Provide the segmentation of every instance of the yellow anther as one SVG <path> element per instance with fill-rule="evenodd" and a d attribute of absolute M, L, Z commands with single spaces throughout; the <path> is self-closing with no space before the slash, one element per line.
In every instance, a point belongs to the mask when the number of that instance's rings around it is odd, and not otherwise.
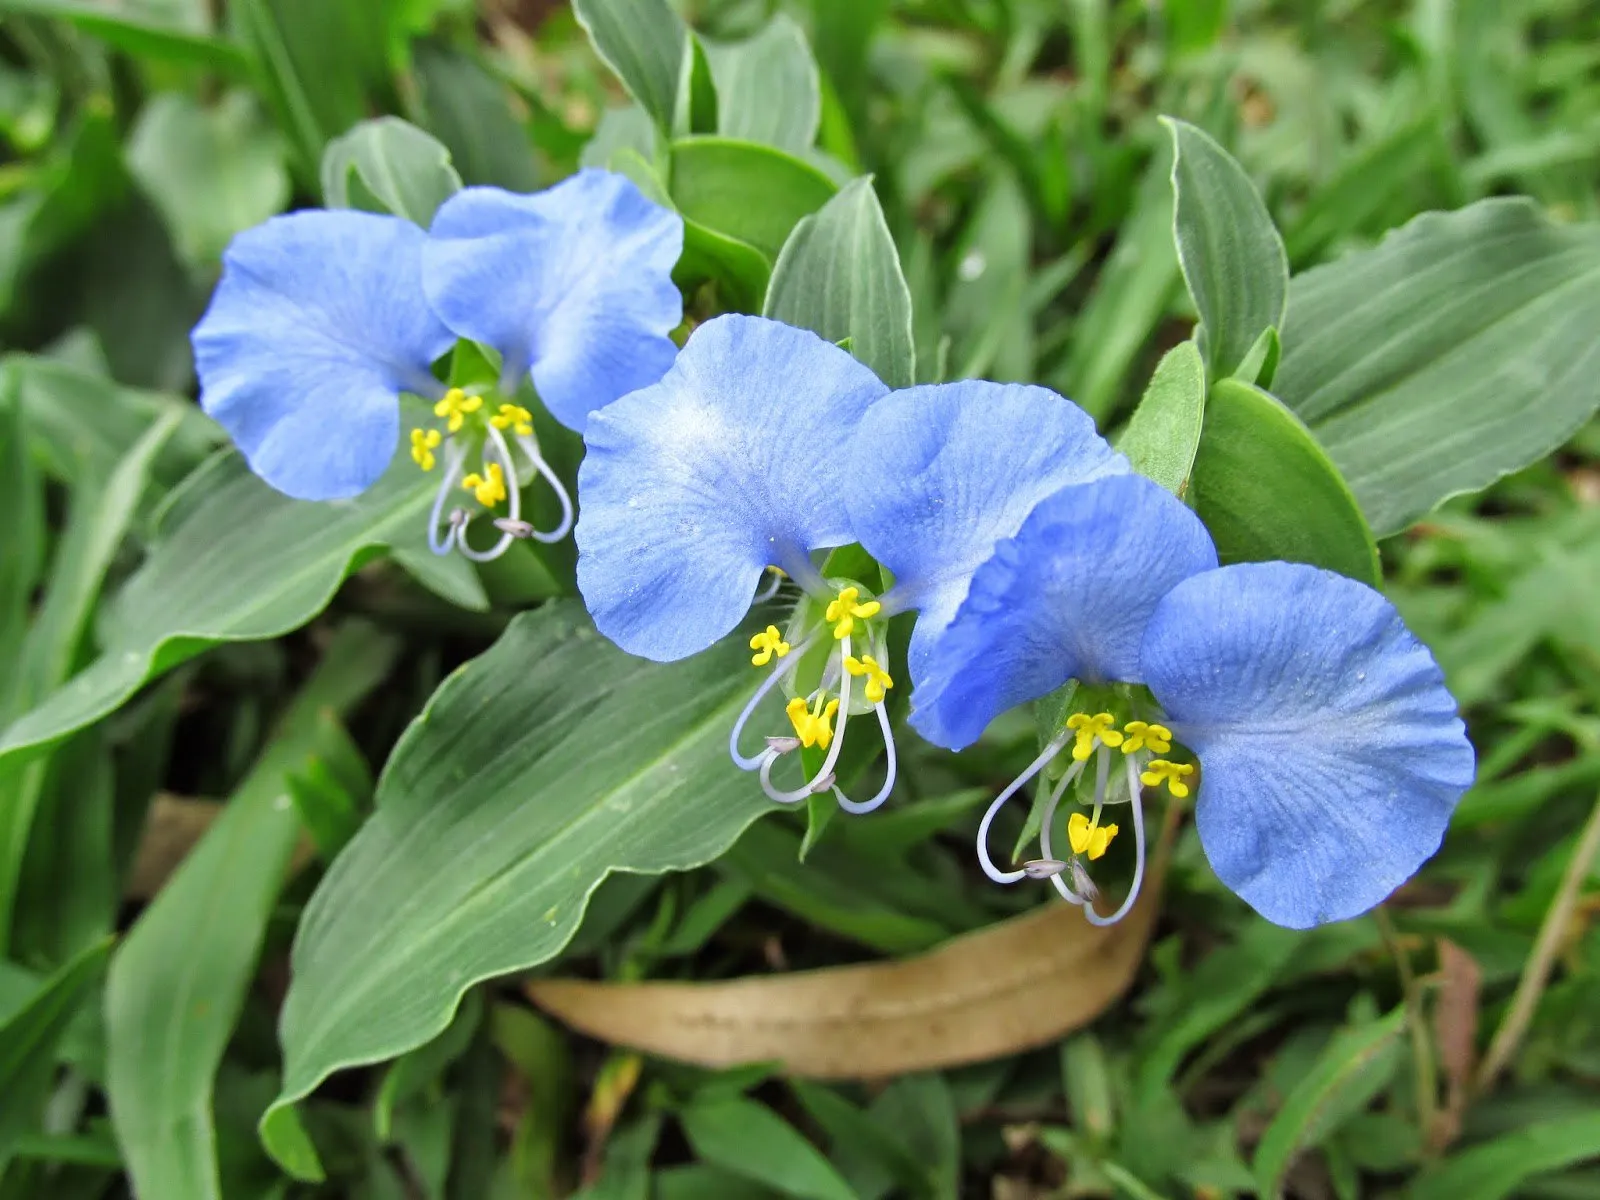
<path fill-rule="evenodd" d="M 810 747 L 814 745 L 822 749 L 827 749 L 834 737 L 832 722 L 839 706 L 838 698 L 828 700 L 824 703 L 823 696 L 819 694 L 813 707 L 808 710 L 805 698 L 796 696 L 786 704 L 786 712 L 803 746 Z"/>
<path fill-rule="evenodd" d="M 1085 713 L 1074 714 L 1067 720 L 1067 727 L 1075 732 L 1076 738 L 1072 753 L 1074 759 L 1080 761 L 1088 759 L 1094 749 L 1097 740 L 1107 746 L 1115 748 L 1123 743 L 1123 735 L 1115 729 L 1115 719 L 1111 713 L 1103 712 L 1092 716 Z"/>
<path fill-rule="evenodd" d="M 411 456 L 423 471 L 430 471 L 436 463 L 436 456 L 432 451 L 440 445 L 442 437 L 438 430 L 424 430 L 416 427 L 410 434 Z"/>
<path fill-rule="evenodd" d="M 473 493 L 478 502 L 486 508 L 490 508 L 507 498 L 503 469 L 499 463 L 488 463 L 484 475 L 474 472 L 464 477 L 462 487 Z"/>
<path fill-rule="evenodd" d="M 776 626 L 770 624 L 765 630 L 751 637 L 749 644 L 750 648 L 758 652 L 752 656 L 752 664 L 756 666 L 764 666 L 770 662 L 775 653 L 780 660 L 792 650 L 790 644 L 782 639 Z"/>
<path fill-rule="evenodd" d="M 1085 855 L 1092 860 L 1102 857 L 1111 841 L 1118 832 L 1118 825 L 1099 826 L 1081 812 L 1075 812 L 1068 819 L 1068 836 L 1074 855 Z"/>
<path fill-rule="evenodd" d="M 866 676 L 865 695 L 869 703 L 880 703 L 884 700 L 886 691 L 894 686 L 891 676 L 871 655 L 858 658 L 848 655 L 844 660 L 845 669 L 854 677 Z"/>
<path fill-rule="evenodd" d="M 482 396 L 469 396 L 459 388 L 451 388 L 442 399 L 437 402 L 434 408 L 435 416 L 446 418 L 448 431 L 453 434 L 461 429 L 466 415 L 477 411 L 483 405 Z"/>
<path fill-rule="evenodd" d="M 518 436 L 532 436 L 531 412 L 522 406 L 503 402 L 499 407 L 497 414 L 489 418 L 489 422 L 493 427 L 503 430 L 511 427 Z"/>
<path fill-rule="evenodd" d="M 1188 797 L 1190 790 L 1186 779 L 1194 773 L 1193 764 L 1182 764 L 1160 759 L 1150 761 L 1140 776 L 1141 782 L 1148 786 L 1158 786 L 1165 781 L 1173 797 L 1181 798 Z"/>
<path fill-rule="evenodd" d="M 1168 728 L 1159 724 L 1147 723 L 1140 721 L 1130 721 L 1124 728 L 1125 739 L 1121 747 L 1123 754 L 1132 754 L 1145 747 L 1157 754 L 1164 754 L 1170 751 L 1172 734 Z"/>
<path fill-rule="evenodd" d="M 875 600 L 858 603 L 859 589 L 849 586 L 842 589 L 834 600 L 830 602 L 825 612 L 825 620 L 833 624 L 834 639 L 840 640 L 852 634 L 857 619 L 866 620 L 878 614 L 881 609 L 881 603 Z"/>

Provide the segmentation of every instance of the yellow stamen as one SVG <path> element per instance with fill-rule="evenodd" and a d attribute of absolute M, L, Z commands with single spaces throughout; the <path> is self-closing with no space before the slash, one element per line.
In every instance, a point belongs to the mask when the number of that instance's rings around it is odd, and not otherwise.
<path fill-rule="evenodd" d="M 770 624 L 765 630 L 751 637 L 749 644 L 750 648 L 758 652 L 752 656 L 752 664 L 759 667 L 767 665 L 775 654 L 780 659 L 786 656 L 791 650 L 790 644 L 782 639 L 776 626 Z"/>
<path fill-rule="evenodd" d="M 496 415 L 490 417 L 489 422 L 493 427 L 503 430 L 511 427 L 518 436 L 532 436 L 531 412 L 522 406 L 502 402 Z"/>
<path fill-rule="evenodd" d="M 459 388 L 451 388 L 442 399 L 437 402 L 434 408 L 435 416 L 446 418 L 448 431 L 453 434 L 462 428 L 466 414 L 474 413 L 481 408 L 483 401 L 481 396 L 469 396 Z"/>
<path fill-rule="evenodd" d="M 439 446 L 443 438 L 438 430 L 424 430 L 416 427 L 410 434 L 411 456 L 424 472 L 429 471 L 435 466 L 436 458 L 433 450 Z"/>
<path fill-rule="evenodd" d="M 1111 713 L 1103 712 L 1092 716 L 1085 713 L 1074 714 L 1067 720 L 1067 727 L 1075 732 L 1076 738 L 1072 753 L 1074 760 L 1081 761 L 1088 759 L 1093 751 L 1097 740 L 1107 746 L 1114 748 L 1123 743 L 1123 734 L 1115 730 L 1115 719 Z"/>
<path fill-rule="evenodd" d="M 486 467 L 484 476 L 476 472 L 466 475 L 462 482 L 463 488 L 472 492 L 479 503 L 489 509 L 507 498 L 503 469 L 499 463 L 490 462 Z"/>
<path fill-rule="evenodd" d="M 1181 798 L 1188 797 L 1190 790 L 1186 779 L 1194 773 L 1193 764 L 1182 764 L 1160 759 L 1150 761 L 1140 776 L 1141 782 L 1148 786 L 1158 786 L 1165 781 L 1173 797 Z"/>
<path fill-rule="evenodd" d="M 1121 748 L 1124 754 L 1131 754 L 1146 747 L 1155 754 L 1164 754 L 1170 751 L 1172 734 L 1168 728 L 1159 724 L 1147 723 L 1140 721 L 1130 721 L 1124 728 L 1125 739 Z"/>
<path fill-rule="evenodd" d="M 838 698 L 825 701 L 819 693 L 812 710 L 808 710 L 804 697 L 794 697 L 788 703 L 785 710 L 803 746 L 810 747 L 814 745 L 822 749 L 827 749 L 834 737 L 832 722 L 839 706 Z"/>
<path fill-rule="evenodd" d="M 847 656 L 844 660 L 844 667 L 854 677 L 867 676 L 865 694 L 869 703 L 880 703 L 884 700 L 886 691 L 894 686 L 892 678 L 873 656 L 864 656 L 859 659 L 853 656 Z"/>
<path fill-rule="evenodd" d="M 1068 836 L 1074 855 L 1085 855 L 1093 861 L 1104 855 L 1109 844 L 1118 832 L 1118 825 L 1099 826 L 1079 811 L 1068 817 Z"/>
<path fill-rule="evenodd" d="M 852 634 L 857 620 L 866 620 L 878 614 L 881 609 L 881 603 L 875 600 L 858 603 L 859 589 L 851 586 L 842 589 L 834 600 L 830 602 L 825 612 L 825 620 L 833 624 L 834 640 L 840 640 Z"/>

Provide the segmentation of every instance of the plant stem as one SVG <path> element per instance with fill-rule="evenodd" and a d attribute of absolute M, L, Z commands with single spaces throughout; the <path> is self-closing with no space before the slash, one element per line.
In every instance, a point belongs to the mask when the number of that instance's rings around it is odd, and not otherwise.
<path fill-rule="evenodd" d="M 1496 1031 L 1476 1076 L 1475 1089 L 1479 1094 L 1486 1092 L 1510 1060 L 1527 1031 L 1577 909 L 1580 891 L 1600 848 L 1600 796 L 1582 831 L 1555 897 L 1543 921 L 1532 952 L 1524 968 L 1510 1006 Z"/>

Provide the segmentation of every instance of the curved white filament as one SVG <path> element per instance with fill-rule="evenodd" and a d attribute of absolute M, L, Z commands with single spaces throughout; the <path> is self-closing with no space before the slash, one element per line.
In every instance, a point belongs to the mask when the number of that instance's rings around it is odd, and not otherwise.
<path fill-rule="evenodd" d="M 841 752 L 847 727 L 852 676 L 843 666 L 844 660 L 851 656 L 851 639 L 848 635 L 839 640 L 840 652 L 839 706 L 837 710 L 838 725 L 830 744 L 825 760 L 817 774 L 796 789 L 790 790 L 779 789 L 770 782 L 771 760 L 762 765 L 760 778 L 763 790 L 775 803 L 792 804 L 811 796 L 819 781 L 829 778 L 833 773 Z"/>
<path fill-rule="evenodd" d="M 992 801 L 981 822 L 976 837 L 976 847 L 981 866 L 988 878 L 995 882 L 1006 884 L 1017 882 L 1027 876 L 1024 870 L 1006 872 L 998 869 L 990 857 L 987 844 L 988 834 L 994 819 L 1010 798 L 1061 752 L 1071 734 L 1063 731 L 1045 747 L 1038 757 Z"/>
<path fill-rule="evenodd" d="M 752 602 L 752 606 L 765 603 L 775 598 L 782 586 L 785 576 L 778 568 L 769 566 L 765 569 L 769 574 L 769 580 L 756 595 Z"/>
<path fill-rule="evenodd" d="M 487 430 L 495 445 L 505 476 L 510 521 L 520 521 L 520 488 L 510 450 L 501 432 L 491 424 Z M 467 528 L 471 522 L 470 516 L 462 525 L 457 535 L 457 543 L 463 555 L 474 562 L 486 562 L 501 557 L 516 539 L 515 535 L 505 531 L 491 548 L 483 551 L 474 550 L 467 542 Z M 483 468 L 487 471 L 487 457 Z"/>
<path fill-rule="evenodd" d="M 886 778 L 879 791 L 869 800 L 862 802 L 850 800 L 836 784 L 833 789 L 835 798 L 841 809 L 849 813 L 860 814 L 873 811 L 887 799 L 895 784 L 897 773 L 897 763 L 896 748 L 890 723 L 884 704 L 880 701 L 874 705 L 886 749 Z"/>
<path fill-rule="evenodd" d="M 559 477 L 544 458 L 535 440 L 527 435 L 518 435 L 518 444 L 529 459 L 534 471 L 544 478 L 553 490 L 561 507 L 562 517 L 556 528 L 547 532 L 533 530 L 527 536 L 544 543 L 554 543 L 565 537 L 572 527 L 574 518 L 574 506 L 570 495 Z"/>
<path fill-rule="evenodd" d="M 1052 791 L 1041 816 L 1040 835 L 1041 858 L 1048 860 L 1053 859 L 1052 840 L 1053 823 L 1060 802 L 1069 786 L 1087 767 L 1087 759 L 1075 762 Z M 1086 904 L 1086 899 L 1078 894 L 1064 882 L 1060 873 L 1050 877 L 1059 894 L 1069 902 L 1080 905 Z M 1103 795 L 1105 779 L 1105 761 L 1107 752 L 1102 748 L 1098 756 L 1097 794 Z"/>
<path fill-rule="evenodd" d="M 807 638 L 787 656 L 779 660 L 745 706 L 736 720 L 730 734 L 729 745 L 730 757 L 741 770 L 749 771 L 760 769 L 767 760 L 776 756 L 770 748 L 764 748 L 758 755 L 750 757 L 743 756 L 739 750 L 739 744 L 744 728 L 755 709 L 777 684 L 785 673 L 793 670 L 817 640 L 820 631 Z"/>
<path fill-rule="evenodd" d="M 445 465 L 440 484 L 435 496 L 429 519 L 428 540 L 429 548 L 435 555 L 442 556 L 449 554 L 455 543 L 458 533 L 458 525 L 454 520 L 448 523 L 448 531 L 441 542 L 438 536 L 441 515 L 446 502 L 458 481 L 466 450 L 452 439 L 445 448 Z"/>
<path fill-rule="evenodd" d="M 1090 904 L 1084 906 L 1085 916 L 1093 925 L 1104 926 L 1114 924 L 1119 921 L 1130 911 L 1139 894 L 1145 867 L 1146 846 L 1137 766 L 1132 756 L 1127 759 L 1128 782 L 1130 790 L 1134 828 L 1136 857 L 1135 872 L 1126 897 L 1116 912 L 1108 917 L 1101 917 Z"/>

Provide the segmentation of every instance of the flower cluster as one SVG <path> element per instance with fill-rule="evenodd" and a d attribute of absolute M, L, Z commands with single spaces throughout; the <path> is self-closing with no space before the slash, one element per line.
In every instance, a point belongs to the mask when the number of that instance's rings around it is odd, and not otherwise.
<path fill-rule="evenodd" d="M 559 423 L 581 433 L 591 411 L 660 378 L 677 351 L 668 335 L 681 321 L 683 301 L 670 276 L 682 248 L 682 218 L 648 201 L 624 176 L 587 169 L 540 194 L 518 195 L 493 188 L 467 188 L 442 204 L 427 231 L 402 218 L 354 211 L 303 211 L 269 220 L 232 241 L 215 295 L 192 337 L 204 409 L 227 430 L 256 473 L 280 492 L 299 499 L 333 500 L 361 493 L 389 467 L 399 440 L 403 394 L 424 400 L 432 409 L 409 434 L 410 457 L 425 472 L 444 462 L 429 528 L 429 545 L 441 555 L 455 546 L 474 560 L 496 557 L 519 535 L 551 541 L 564 537 L 572 522 L 571 499 L 539 450 L 530 404 L 541 404 Z M 536 473 L 555 489 L 564 516 L 555 530 L 537 531 L 521 519 L 521 483 Z M 447 504 L 460 489 L 486 511 L 506 505 L 499 540 L 488 550 L 474 550 L 466 539 L 471 512 Z M 478 349 L 441 362 L 463 339 Z"/>
<path fill-rule="evenodd" d="M 1381 901 L 1437 849 L 1454 806 L 1474 776 L 1474 755 L 1438 666 L 1379 592 L 1326 570 L 1280 562 L 1220 566 L 1210 534 L 1184 503 L 1132 471 L 1077 406 L 1044 388 L 972 381 L 891 391 L 845 351 L 803 331 L 758 318 L 726 315 L 699 326 L 664 377 L 591 415 L 581 476 L 578 584 L 599 629 L 627 651 L 664 662 L 698 652 L 737 628 L 751 608 L 791 595 L 787 614 L 750 637 L 753 664 L 769 672 L 732 728 L 730 756 L 782 804 L 830 791 L 847 811 L 869 811 L 889 796 L 896 775 L 887 620 L 915 612 L 905 659 L 912 688 L 910 725 L 930 742 L 953 750 L 969 745 L 1000 712 L 1052 695 L 1071 695 L 1035 761 L 993 801 L 979 828 L 978 855 L 993 880 L 1048 879 L 1094 923 L 1117 921 L 1135 903 L 1144 869 L 1143 789 L 1195 796 L 1198 834 L 1218 877 L 1268 919 L 1295 928 L 1355 916 Z M 1040 857 L 1010 871 L 995 866 L 986 842 L 998 810 L 1040 775 Z M 849 719 L 871 711 L 885 739 L 886 780 L 869 800 L 852 800 L 835 774 Z M 1100 914 L 1087 864 L 1105 856 L 1121 828 L 1105 812 L 1127 804 L 1135 848 L 1132 887 L 1115 913 Z M 782 686 L 789 727 L 746 754 L 742 733 L 764 698 Z M 1055 816 L 1069 792 L 1085 803 L 1067 819 L 1065 855 L 1054 851 Z M 807 766 L 799 786 L 781 787 L 773 771 L 790 754 Z M 820 554 L 856 543 L 865 553 Z"/>
<path fill-rule="evenodd" d="M 578 585 L 599 630 L 628 652 L 665 662 L 701 652 L 771 606 L 748 641 L 753 665 L 767 672 L 730 730 L 729 755 L 779 804 L 827 794 L 852 813 L 873 810 L 893 791 L 898 764 L 889 704 L 900 696 L 889 622 L 904 613 L 912 728 L 933 744 L 959 751 L 1006 709 L 1064 696 L 1035 761 L 996 797 L 978 828 L 978 860 L 997 883 L 1044 878 L 1097 924 L 1118 920 L 1135 902 L 1145 866 L 1144 789 L 1195 797 L 1198 834 L 1218 877 L 1272 922 L 1298 927 L 1354 916 L 1378 903 L 1432 855 L 1474 771 L 1474 755 L 1439 668 L 1383 596 L 1360 583 L 1301 564 L 1220 564 L 1210 535 L 1188 506 L 1130 468 L 1078 406 L 1042 387 L 974 381 L 891 390 L 843 348 L 773 320 L 729 314 L 700 324 L 679 353 L 668 336 L 683 314 L 672 276 L 684 225 L 619 176 L 588 170 L 536 196 L 468 188 L 444 203 L 427 231 L 397 218 L 350 212 L 305 212 L 275 219 L 235 239 L 211 307 L 193 335 L 205 409 L 228 429 L 256 472 L 280 491 L 309 500 L 348 497 L 372 484 L 395 456 L 404 394 L 431 404 L 434 420 L 409 431 L 410 458 L 425 472 L 444 464 L 428 532 L 434 550 L 492 558 L 519 536 L 562 537 L 573 507 L 534 439 L 535 401 L 588 444 L 579 476 Z M 987 838 L 999 809 L 1038 776 L 1040 856 L 1008 871 L 993 863 Z M 852 799 L 838 778 L 850 720 L 872 714 L 884 741 L 885 779 L 868 799 Z M 1106 809 L 1127 804 L 1134 845 L 1133 883 L 1119 909 L 1102 915 L 1088 865 L 1108 855 L 1122 829 Z M 531 469 L 557 489 L 565 515 L 558 529 L 541 533 L 520 519 L 520 483 Z M 469 547 L 467 510 L 442 514 L 459 486 L 484 510 L 507 506 L 492 549 Z M 787 722 L 747 753 L 745 728 L 778 688 Z M 1070 796 L 1084 807 L 1069 814 L 1061 857 L 1053 840 L 1059 807 Z"/>

